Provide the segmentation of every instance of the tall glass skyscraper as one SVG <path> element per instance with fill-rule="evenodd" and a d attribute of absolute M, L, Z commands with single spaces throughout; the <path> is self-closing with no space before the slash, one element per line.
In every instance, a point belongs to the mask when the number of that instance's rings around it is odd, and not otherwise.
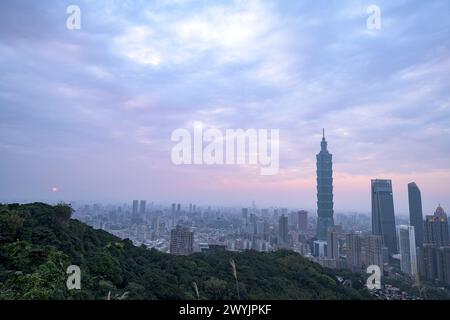
<path fill-rule="evenodd" d="M 416 247 L 422 247 L 424 237 L 423 232 L 423 225 L 424 225 L 422 209 L 421 194 L 420 190 L 414 181 L 408 184 L 409 213 L 410 219 L 410 225 L 414 226 Z"/>
<path fill-rule="evenodd" d="M 389 253 L 393 254 L 397 252 L 397 244 L 393 198 L 392 185 L 391 180 L 374 179 L 376 180 L 371 180 L 371 190 L 372 212 L 372 234 L 382 236 L 384 246 L 388 248 Z"/>
<path fill-rule="evenodd" d="M 333 189 L 332 166 L 332 154 L 329 153 L 327 149 L 327 143 L 325 139 L 324 130 L 323 131 L 323 137 L 321 143 L 321 149 L 320 153 L 316 155 L 317 163 L 317 212 L 318 216 L 317 225 L 317 238 L 320 240 L 326 240 L 328 228 L 334 226 L 333 211 Z"/>
<path fill-rule="evenodd" d="M 401 257 L 400 264 L 402 271 L 413 276 L 416 276 L 418 272 L 417 263 L 416 245 L 415 240 L 416 239 L 415 234 L 414 226 L 406 225 L 401 225 L 397 227 L 398 240 L 400 257 Z"/>

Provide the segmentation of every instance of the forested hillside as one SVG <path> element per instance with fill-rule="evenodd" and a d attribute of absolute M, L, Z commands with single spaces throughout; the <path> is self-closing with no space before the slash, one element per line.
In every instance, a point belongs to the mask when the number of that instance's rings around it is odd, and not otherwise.
<path fill-rule="evenodd" d="M 0 299 L 106 299 L 109 293 L 112 299 L 197 299 L 196 284 L 200 299 L 237 299 L 236 283 L 230 263 L 230 257 L 236 262 L 240 299 L 365 299 L 370 297 L 364 286 L 364 279 L 359 275 L 348 272 L 340 275 L 352 279 L 353 288 L 345 287 L 338 282 L 335 273 L 307 260 L 294 252 L 284 251 L 261 253 L 250 251 L 239 253 L 224 252 L 198 253 L 191 256 L 174 256 L 141 247 L 135 247 L 130 240 L 122 240 L 104 231 L 94 229 L 79 221 L 71 219 L 72 209 L 65 205 L 52 206 L 41 203 L 0 205 Z M 81 267 L 81 290 L 66 290 L 66 268 L 73 264 Z"/>

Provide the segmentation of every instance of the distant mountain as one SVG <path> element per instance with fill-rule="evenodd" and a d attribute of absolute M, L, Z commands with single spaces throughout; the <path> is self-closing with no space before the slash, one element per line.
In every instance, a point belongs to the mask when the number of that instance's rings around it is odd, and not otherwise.
<path fill-rule="evenodd" d="M 71 219 L 72 209 L 65 205 L 52 206 L 41 203 L 0 205 L 0 299 L 105 299 L 109 294 L 111 299 L 197 299 L 197 290 L 200 299 L 237 299 L 236 283 L 230 263 L 231 257 L 235 262 L 241 299 L 371 299 L 364 285 L 365 280 L 360 274 L 327 270 L 291 251 L 280 251 L 268 253 L 249 251 L 240 253 L 222 252 L 199 253 L 188 256 L 174 256 L 156 251 L 134 246 L 130 240 L 122 240 L 102 230 L 95 230 L 82 222 Z M 81 290 L 67 290 L 66 285 L 66 268 L 73 264 L 81 267 Z M 337 279 L 337 275 L 351 280 L 352 287 L 343 286 Z"/>

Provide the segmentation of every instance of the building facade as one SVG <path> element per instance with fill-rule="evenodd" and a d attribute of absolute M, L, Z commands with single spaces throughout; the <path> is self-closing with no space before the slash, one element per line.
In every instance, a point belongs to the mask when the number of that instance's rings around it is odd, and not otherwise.
<path fill-rule="evenodd" d="M 301 232 L 306 232 L 308 228 L 308 212 L 304 210 L 300 210 L 297 214 L 298 214 L 298 230 Z"/>
<path fill-rule="evenodd" d="M 415 231 L 413 226 L 405 225 L 401 225 L 397 227 L 399 251 L 401 259 L 401 270 L 405 273 L 415 277 L 418 273 L 417 264 L 416 243 Z"/>
<path fill-rule="evenodd" d="M 324 131 L 321 143 L 321 151 L 316 155 L 317 165 L 317 212 L 318 216 L 317 223 L 317 231 L 316 235 L 319 240 L 326 240 L 328 228 L 334 226 L 333 209 L 333 187 L 332 154 L 329 153 L 327 149 L 327 142 L 325 139 Z"/>
<path fill-rule="evenodd" d="M 193 253 L 193 248 L 194 236 L 193 232 L 189 230 L 189 228 L 184 227 L 180 226 L 176 226 L 176 228 L 171 231 L 170 249 L 170 253 L 176 255 L 189 255 Z"/>
<path fill-rule="evenodd" d="M 419 268 L 420 278 L 424 280 L 433 281 L 438 281 L 447 285 L 450 285 L 450 246 L 438 247 L 434 245 L 430 244 L 424 243 L 420 249 L 419 264 Z"/>
<path fill-rule="evenodd" d="M 288 217 L 283 214 L 283 215 L 280 216 L 279 221 L 279 229 L 278 227 L 279 235 L 279 244 L 284 247 L 288 245 Z"/>
<path fill-rule="evenodd" d="M 447 247 L 440 247 L 437 253 L 437 279 L 442 283 L 446 283 L 444 284 L 450 285 L 450 246 L 445 246 Z"/>
<path fill-rule="evenodd" d="M 388 248 L 389 254 L 393 254 L 397 252 L 397 245 L 396 234 L 395 219 L 393 199 L 392 184 L 391 180 L 376 179 L 371 181 L 371 191 L 372 213 L 372 234 L 381 236 L 383 239 L 383 244 Z"/>
<path fill-rule="evenodd" d="M 327 257 L 328 259 L 332 259 L 339 260 L 339 238 L 338 240 L 339 233 L 337 229 L 333 227 L 332 227 L 328 229 L 327 236 Z"/>
<path fill-rule="evenodd" d="M 410 225 L 414 227 L 416 247 L 421 247 L 423 243 L 424 236 L 423 231 L 423 218 L 422 207 L 421 194 L 420 190 L 414 181 L 408 184 L 408 193 L 409 209 Z"/>
<path fill-rule="evenodd" d="M 359 271 L 364 270 L 371 265 L 378 265 L 382 271 L 384 266 L 383 259 L 383 241 L 381 236 L 371 235 L 363 235 L 355 233 L 346 234 L 346 263 L 348 268 L 354 271 Z"/>
<path fill-rule="evenodd" d="M 432 244 L 439 247 L 442 246 L 450 246 L 450 241 L 448 225 L 448 221 L 446 216 L 434 214 L 435 215 L 430 215 L 426 216 L 426 219 L 424 223 L 424 242 Z"/>

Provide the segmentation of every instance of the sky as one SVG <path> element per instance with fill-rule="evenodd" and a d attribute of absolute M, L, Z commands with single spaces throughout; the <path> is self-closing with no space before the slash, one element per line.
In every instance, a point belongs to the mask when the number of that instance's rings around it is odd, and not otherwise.
<path fill-rule="evenodd" d="M 395 209 L 400 215 L 408 212 L 407 183 L 415 180 L 422 192 L 424 214 L 431 214 L 439 203 L 450 212 L 450 10 L 450 2 L 445 0 L 415 1 L 261 1 L 149 0 L 43 1 L 0 0 L 0 201 L 98 200 L 111 201 L 146 199 L 157 202 L 178 202 L 243 206 L 255 201 L 257 205 L 315 209 L 316 204 L 315 155 L 319 152 L 323 127 L 333 159 L 335 211 L 370 212 L 370 178 L 393 179 Z M 259 167 L 236 165 L 174 165 L 169 155 L 175 143 L 169 139 L 176 128 L 190 128 L 197 120 L 207 127 L 221 130 L 259 128 L 280 129 L 280 169 L 277 175 L 261 177 Z M 81 29 L 69 30 L 66 25 L 68 5 L 79 5 Z M 381 29 L 368 29 L 366 22 L 370 15 L 366 10 L 373 3 L 381 9 Z"/>

